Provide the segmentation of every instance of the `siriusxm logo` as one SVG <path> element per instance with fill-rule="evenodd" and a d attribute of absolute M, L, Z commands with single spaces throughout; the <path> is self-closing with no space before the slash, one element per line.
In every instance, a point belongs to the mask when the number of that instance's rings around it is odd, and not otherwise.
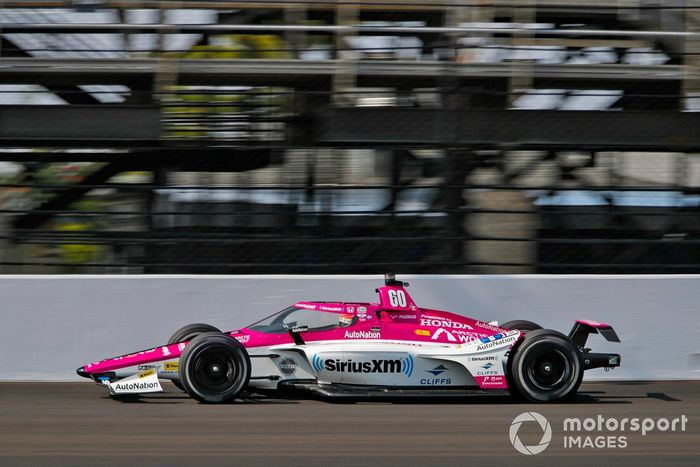
<path fill-rule="evenodd" d="M 312 367 L 317 372 L 328 371 L 333 372 L 356 373 L 402 373 L 408 377 L 412 376 L 414 365 L 413 357 L 410 355 L 404 358 L 390 359 L 376 359 L 361 361 L 354 361 L 351 359 L 324 359 L 315 354 L 312 359 Z"/>

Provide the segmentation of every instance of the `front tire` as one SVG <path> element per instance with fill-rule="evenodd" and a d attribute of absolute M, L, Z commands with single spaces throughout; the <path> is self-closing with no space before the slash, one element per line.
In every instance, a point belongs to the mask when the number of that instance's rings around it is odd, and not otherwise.
<path fill-rule="evenodd" d="M 574 396 L 580 385 L 583 377 L 584 367 L 582 355 L 576 345 L 572 343 L 570 339 L 557 331 L 541 329 L 528 332 L 521 343 L 515 350 L 512 365 L 512 380 L 515 388 L 520 395 L 533 402 L 555 402 L 565 400 Z"/>
<path fill-rule="evenodd" d="M 201 334 L 211 332 L 221 332 L 218 328 L 204 323 L 196 323 L 187 325 L 177 330 L 170 338 L 166 344 L 169 345 L 176 343 L 185 342 L 189 341 Z M 185 391 L 184 387 L 179 379 L 172 379 L 171 382 L 178 388 L 183 391 Z"/>
<path fill-rule="evenodd" d="M 195 338 L 188 344 L 180 358 L 180 379 L 187 393 L 192 397 L 202 403 L 223 403 L 232 401 L 243 391 L 248 384 L 250 377 L 251 366 L 249 357 L 245 348 L 236 340 L 226 334 L 216 333 L 205 333 Z"/>

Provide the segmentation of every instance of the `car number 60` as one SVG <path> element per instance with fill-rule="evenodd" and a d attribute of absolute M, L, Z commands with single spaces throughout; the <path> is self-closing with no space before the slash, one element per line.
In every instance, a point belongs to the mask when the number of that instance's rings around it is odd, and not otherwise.
<path fill-rule="evenodd" d="M 388 292 L 390 303 L 392 307 L 407 307 L 407 302 L 406 297 L 404 292 L 400 290 L 389 290 Z"/>

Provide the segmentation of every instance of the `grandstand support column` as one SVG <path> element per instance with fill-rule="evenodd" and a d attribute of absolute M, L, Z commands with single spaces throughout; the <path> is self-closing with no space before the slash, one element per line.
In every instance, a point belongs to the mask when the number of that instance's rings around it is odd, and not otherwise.
<path fill-rule="evenodd" d="M 353 97 L 346 93 L 355 89 L 357 82 L 357 61 L 361 52 L 350 50 L 350 45 L 345 39 L 355 32 L 342 31 L 335 34 L 335 61 L 336 63 L 332 86 L 333 100 L 336 105 L 350 104 L 354 101 Z M 351 26 L 356 24 L 359 20 L 359 7 L 355 4 L 347 4 L 342 0 L 337 0 L 336 11 L 336 25 L 341 26 Z"/>
<path fill-rule="evenodd" d="M 450 25 L 457 26 L 464 21 L 477 24 L 482 23 L 491 23 L 495 21 L 495 8 L 492 0 L 475 0 L 468 3 L 469 7 L 462 9 L 466 16 L 455 16 L 459 21 Z M 493 33 L 489 32 L 474 32 L 469 34 L 467 41 L 468 46 L 465 50 L 460 46 L 465 45 L 457 41 L 456 62 L 472 62 L 476 60 L 475 52 L 483 45 L 489 45 L 494 43 Z M 463 0 L 456 0 L 459 4 Z"/>
<path fill-rule="evenodd" d="M 153 213 L 159 211 L 157 193 L 158 187 L 162 187 L 167 185 L 168 173 L 167 169 L 161 167 L 157 167 L 151 172 L 152 176 L 152 184 L 154 188 L 148 190 L 147 200 L 146 200 L 148 216 L 147 221 L 147 227 L 148 231 L 152 231 L 158 227 L 157 220 Z"/>
<path fill-rule="evenodd" d="M 122 44 L 122 48 L 128 55 L 131 50 L 131 34 L 127 31 L 123 31 L 120 37 Z M 119 6 L 116 9 L 116 14 L 118 19 L 118 23 L 123 24 L 128 24 L 126 8 Z"/>
<path fill-rule="evenodd" d="M 303 25 L 307 18 L 307 6 L 304 4 L 293 4 L 286 5 L 284 9 L 284 22 L 288 25 Z M 290 47 L 294 55 L 294 58 L 300 58 L 300 52 L 308 46 L 307 36 L 305 32 L 299 31 L 285 31 L 285 40 Z"/>
<path fill-rule="evenodd" d="M 391 215 L 392 227 L 394 227 L 396 222 L 396 215 L 397 201 L 399 193 L 399 186 L 402 180 L 402 156 L 403 150 L 395 150 L 391 150 L 391 187 L 390 202 L 389 206 L 392 213 Z"/>
<path fill-rule="evenodd" d="M 465 21 L 470 15 L 471 11 L 473 7 L 465 5 L 463 1 L 457 0 L 451 0 L 450 4 L 455 5 L 446 8 L 445 15 L 445 27 L 457 27 L 461 23 Z"/>
<path fill-rule="evenodd" d="M 149 236 L 157 229 L 163 226 L 164 216 L 155 216 L 153 212 L 161 211 L 162 209 L 158 201 L 157 193 L 158 187 L 166 186 L 168 179 L 168 169 L 160 167 L 154 167 L 151 173 L 151 184 L 153 187 L 149 190 L 145 191 L 144 207 L 146 216 L 144 228 Z M 158 253 L 159 249 L 158 245 L 151 242 L 146 242 L 143 246 L 143 256 L 147 258 L 146 262 L 156 262 L 155 258 L 159 257 Z M 142 272 L 146 273 L 159 270 L 150 266 L 144 268 Z"/>
<path fill-rule="evenodd" d="M 686 36 L 684 46 L 684 58 L 685 72 L 682 87 L 685 101 L 681 108 L 697 110 L 700 109 L 700 8 L 700 0 L 693 0 L 690 5 L 696 8 L 689 8 L 684 11 L 685 15 L 685 31 L 696 34 Z"/>
<path fill-rule="evenodd" d="M 512 104 L 518 97 L 518 92 L 532 88 L 534 80 L 534 70 L 533 63 L 525 60 L 521 61 L 516 60 L 512 60 L 511 73 L 509 81 L 509 104 Z M 522 24 L 534 22 L 536 17 L 536 0 L 520 0 L 524 8 L 515 8 L 513 11 L 513 22 Z M 514 51 L 519 46 L 532 44 L 533 34 L 529 32 L 521 32 L 512 35 L 511 45 Z"/>
<path fill-rule="evenodd" d="M 460 24 L 466 22 L 476 23 L 483 22 L 492 22 L 494 19 L 494 4 L 493 0 L 474 0 L 465 2 L 464 0 L 451 0 L 452 6 L 446 9 L 445 20 L 445 26 L 450 27 L 459 27 Z M 470 33 L 470 35 L 479 35 L 479 37 L 491 37 L 492 33 Z"/>
<path fill-rule="evenodd" d="M 169 58 L 165 52 L 165 34 L 177 33 L 177 28 L 174 26 L 169 26 L 168 31 L 162 30 L 158 33 L 157 46 L 158 59 L 153 85 L 153 93 L 156 101 L 162 103 L 166 92 L 171 88 L 177 84 L 178 66 L 178 58 Z M 159 11 L 161 25 L 166 25 L 164 12 L 162 8 Z M 161 106 L 161 119 L 163 119 L 162 112 L 166 109 Z"/>
<path fill-rule="evenodd" d="M 10 225 L 9 216 L 0 216 L 0 262 L 5 263 L 9 263 L 21 261 L 21 254 L 18 247 L 12 244 L 9 238 L 13 227 Z M 20 273 L 22 268 L 21 266 L 8 265 L 2 265 L 0 268 L 0 273 L 5 274 Z"/>
<path fill-rule="evenodd" d="M 465 185 L 469 163 L 469 158 L 474 157 L 473 152 L 447 148 L 446 153 L 445 175 L 444 180 L 447 187 L 445 191 L 445 207 L 448 212 L 448 230 L 447 234 L 450 238 L 448 251 L 449 257 L 444 260 L 451 262 L 466 262 L 468 257 L 466 231 L 467 218 L 466 212 L 461 210 L 465 204 L 464 193 Z M 457 265 L 453 267 L 453 272 L 465 272 L 464 266 Z"/>
<path fill-rule="evenodd" d="M 330 107 L 332 95 L 327 89 L 319 90 L 301 87 L 296 87 L 296 91 L 302 90 L 293 96 L 293 106 L 298 117 L 291 122 L 287 127 L 287 140 L 290 144 L 298 146 L 313 146 L 316 140 L 314 114 L 320 109 L 325 109 Z"/>

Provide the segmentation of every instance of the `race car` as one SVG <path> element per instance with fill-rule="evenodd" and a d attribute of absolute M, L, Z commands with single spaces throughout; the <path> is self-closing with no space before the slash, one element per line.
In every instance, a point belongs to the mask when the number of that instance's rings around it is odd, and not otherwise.
<path fill-rule="evenodd" d="M 192 324 L 179 329 L 165 345 L 84 365 L 77 370 L 78 374 L 106 387 L 114 398 L 163 391 L 160 380 L 169 380 L 201 403 L 226 403 L 250 394 L 280 395 L 297 394 L 328 398 L 348 398 L 461 396 L 477 393 L 509 393 L 514 397 L 536 402 L 554 402 L 572 398 L 581 384 L 584 371 L 593 368 L 613 368 L 620 365 L 620 354 L 591 352 L 586 343 L 589 335 L 598 333 L 608 341 L 619 342 L 618 336 L 610 325 L 588 320 L 577 320 L 568 335 L 522 320 L 500 324 L 473 319 L 449 312 L 419 307 L 407 291 L 408 284 L 397 280 L 394 274 L 386 274 L 383 287 L 377 289 L 379 303 L 302 301 L 244 328 L 224 333 L 208 324 Z"/>

